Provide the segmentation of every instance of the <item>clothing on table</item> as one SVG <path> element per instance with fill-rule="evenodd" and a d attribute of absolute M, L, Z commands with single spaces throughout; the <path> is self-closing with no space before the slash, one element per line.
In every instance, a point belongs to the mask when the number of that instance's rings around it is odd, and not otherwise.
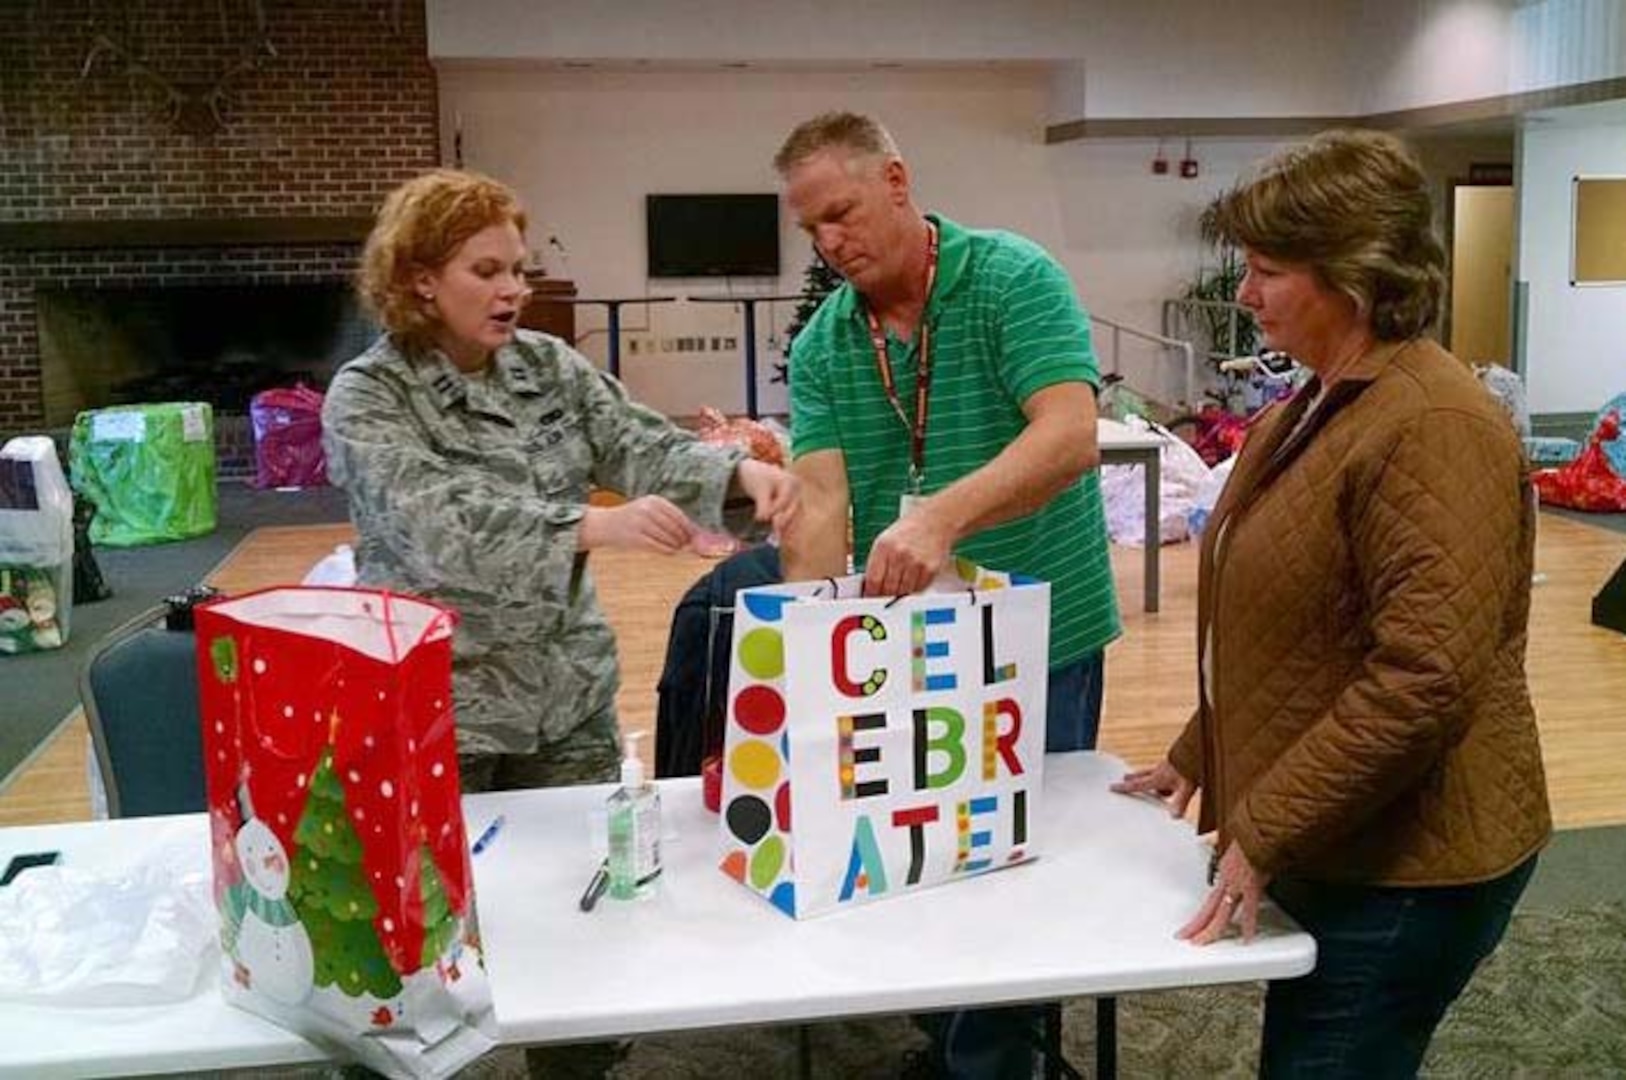
<path fill-rule="evenodd" d="M 1088 319 L 1064 270 L 1039 246 L 1010 232 L 966 229 L 945 218 L 930 214 L 940 230 L 939 269 L 921 320 L 930 330 L 931 380 L 920 495 L 939 491 L 991 461 L 1019 436 L 1027 422 L 1021 406 L 1036 391 L 1070 380 L 1100 385 Z M 861 567 L 876 537 L 897 519 L 900 497 L 909 491 L 911 433 L 894 410 L 882 386 L 862 301 L 849 283 L 840 286 L 794 339 L 790 406 L 795 456 L 832 448 L 843 453 L 852 506 L 855 559 Z M 1035 513 L 984 530 L 958 544 L 955 553 L 990 568 L 1029 575 L 1052 584 L 1050 663 L 1058 667 L 1101 649 L 1121 633 L 1098 477 L 1093 470 Z M 900 342 L 887 335 L 897 398 L 909 417 L 915 396 L 918 341 Z"/>
<path fill-rule="evenodd" d="M 629 400 L 620 384 L 556 338 L 521 330 L 482 376 L 466 377 L 439 351 L 408 354 L 387 336 L 338 372 L 329 389 L 322 418 L 330 478 L 346 490 L 359 535 L 357 558 L 360 585 L 406 590 L 446 604 L 459 611 L 453 666 L 460 755 L 528 754 L 543 744 L 558 744 L 579 727 L 613 708 L 619 677 L 614 641 L 576 538 L 590 491 L 596 485 L 633 497 L 662 494 L 706 528 L 718 529 L 724 494 L 743 451 L 703 444 L 662 416 Z"/>
<path fill-rule="evenodd" d="M 1254 428 L 1210 521 L 1200 554 L 1198 632 L 1202 694 L 1198 711 L 1170 752 L 1176 770 L 1202 784 L 1201 831 L 1218 830 L 1221 849 L 1234 839 L 1259 871 L 1317 880 L 1392 885 L 1461 885 L 1501 876 L 1536 851 L 1551 832 L 1544 773 L 1524 668 L 1535 515 L 1523 452 L 1501 409 L 1460 362 L 1430 341 L 1382 344 L 1358 360 L 1297 432 L 1299 413 L 1318 390 L 1314 382 Z"/>

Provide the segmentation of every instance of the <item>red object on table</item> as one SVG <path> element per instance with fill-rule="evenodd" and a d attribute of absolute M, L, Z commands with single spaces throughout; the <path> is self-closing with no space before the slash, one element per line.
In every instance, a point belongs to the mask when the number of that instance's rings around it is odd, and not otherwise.
<path fill-rule="evenodd" d="M 720 754 L 714 754 L 703 759 L 701 767 L 703 802 L 706 808 L 713 813 L 720 813 L 722 778 L 722 759 Z"/>

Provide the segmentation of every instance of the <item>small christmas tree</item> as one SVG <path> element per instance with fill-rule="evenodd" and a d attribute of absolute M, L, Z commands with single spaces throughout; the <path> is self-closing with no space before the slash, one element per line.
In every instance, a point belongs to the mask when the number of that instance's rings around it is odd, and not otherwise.
<path fill-rule="evenodd" d="M 310 782 L 310 795 L 295 832 L 300 851 L 293 861 L 288 893 L 309 934 L 314 956 L 316 985 L 334 986 L 353 998 L 365 992 L 381 999 L 393 997 L 401 990 L 401 981 L 386 955 L 373 924 L 378 908 L 362 867 L 362 844 L 345 811 L 345 792 L 334 770 L 332 744 L 325 749 Z"/>
<path fill-rule="evenodd" d="M 815 252 L 805 272 L 801 298 L 785 331 L 784 363 L 775 363 L 771 382 L 788 384 L 788 360 L 792 343 L 796 335 L 811 319 L 824 299 L 843 283 L 843 279 Z"/>

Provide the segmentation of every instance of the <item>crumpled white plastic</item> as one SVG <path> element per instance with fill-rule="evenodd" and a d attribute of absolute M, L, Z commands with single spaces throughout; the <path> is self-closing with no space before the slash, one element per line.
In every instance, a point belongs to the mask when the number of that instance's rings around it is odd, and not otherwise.
<path fill-rule="evenodd" d="M 212 904 L 209 872 L 195 869 L 195 860 L 162 852 L 122 875 L 101 874 L 64 865 L 27 870 L 0 892 L 0 1000 L 60 1007 L 146 1005 L 190 998 L 204 969 L 213 966 L 218 942 L 218 917 Z"/>
<path fill-rule="evenodd" d="M 1188 514 L 1195 502 L 1198 492 L 1209 478 L 1209 468 L 1193 448 L 1177 437 L 1159 430 L 1165 437 L 1160 453 L 1159 536 L 1163 544 L 1182 542 L 1191 536 Z M 1110 538 L 1115 543 L 1133 546 L 1144 544 L 1145 493 L 1142 467 L 1133 465 L 1109 465 L 1100 468 L 1100 484 Z M 1130 416 L 1122 422 L 1136 432 L 1154 430 L 1139 416 Z"/>
<path fill-rule="evenodd" d="M 349 544 L 340 544 L 328 555 L 318 561 L 304 577 L 300 584 L 307 586 L 353 587 L 357 584 L 358 573 L 353 550 Z"/>

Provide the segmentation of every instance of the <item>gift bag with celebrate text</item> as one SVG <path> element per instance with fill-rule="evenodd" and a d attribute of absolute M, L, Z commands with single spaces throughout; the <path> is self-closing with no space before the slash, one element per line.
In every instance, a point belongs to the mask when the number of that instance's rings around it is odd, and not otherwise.
<path fill-rule="evenodd" d="M 216 903 L 221 916 L 222 984 L 227 999 L 391 1077 L 443 1077 L 457 1070 L 494 1045 L 496 1026 L 476 929 L 470 857 L 461 810 L 451 689 L 452 611 L 412 597 L 357 589 L 276 588 L 200 606 L 195 616 Z"/>
<path fill-rule="evenodd" d="M 736 594 L 724 767 L 722 870 L 794 917 L 810 916 L 1004 867 L 1033 857 L 1045 735 L 1050 586 L 1033 580 L 985 571 L 962 561 L 927 592 L 895 599 L 861 597 L 861 577 L 752 588 Z"/>

